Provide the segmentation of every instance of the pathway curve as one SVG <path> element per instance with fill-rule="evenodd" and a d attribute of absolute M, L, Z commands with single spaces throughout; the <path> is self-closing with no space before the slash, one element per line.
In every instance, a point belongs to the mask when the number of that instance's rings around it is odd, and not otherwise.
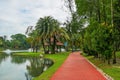
<path fill-rule="evenodd" d="M 106 79 L 100 72 L 96 70 L 96 68 L 91 65 L 81 54 L 80 56 L 80 52 L 73 52 L 75 53 L 71 53 L 62 65 L 55 73 L 51 78 L 50 80 L 106 80 Z"/>

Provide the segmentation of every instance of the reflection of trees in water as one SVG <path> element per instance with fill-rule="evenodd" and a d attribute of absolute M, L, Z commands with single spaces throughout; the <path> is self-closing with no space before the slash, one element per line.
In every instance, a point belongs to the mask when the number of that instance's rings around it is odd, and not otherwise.
<path fill-rule="evenodd" d="M 30 65 L 27 65 L 27 68 L 28 72 L 26 73 L 25 74 L 27 80 L 31 80 L 33 76 L 34 77 L 37 77 L 38 76 L 49 67 L 53 64 L 53 61 L 49 59 L 37 58 L 32 58 L 30 61 Z"/>
<path fill-rule="evenodd" d="M 32 77 L 36 77 L 37 76 L 43 72 L 44 64 L 43 65 L 44 61 L 45 60 L 38 58 L 32 58 L 30 61 L 30 65 L 27 65 L 28 74 L 32 76 Z"/>
<path fill-rule="evenodd" d="M 43 71 L 46 71 L 49 67 L 53 65 L 53 61 L 49 59 L 45 58 L 44 61 L 44 67 Z"/>
<path fill-rule="evenodd" d="M 19 64 L 25 63 L 27 59 L 27 57 L 19 56 L 15 56 L 11 55 L 12 60 L 11 61 L 12 63 Z"/>
<path fill-rule="evenodd" d="M 2 61 L 6 60 L 6 59 L 9 55 L 5 53 L 0 53 L 0 63 L 1 65 Z"/>
<path fill-rule="evenodd" d="M 17 64 L 22 64 L 26 62 L 27 61 L 31 62 L 30 63 L 30 64 L 26 66 L 27 72 L 25 74 L 26 80 L 32 80 L 33 77 L 35 77 L 39 76 L 42 72 L 47 70 L 47 68 L 51 66 L 53 63 L 53 61 L 49 59 L 46 59 L 38 57 L 34 57 L 20 56 L 11 55 L 11 62 Z"/>

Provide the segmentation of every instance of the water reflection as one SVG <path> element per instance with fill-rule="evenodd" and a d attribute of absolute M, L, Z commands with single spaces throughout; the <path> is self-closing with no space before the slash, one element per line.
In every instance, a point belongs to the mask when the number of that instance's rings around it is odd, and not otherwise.
<path fill-rule="evenodd" d="M 4 53 L 0 53 L 0 65 L 3 61 L 7 60 L 6 59 L 9 55 Z"/>
<path fill-rule="evenodd" d="M 26 62 L 27 58 L 28 57 L 18 56 L 12 56 L 11 54 L 11 62 L 17 64 L 22 64 Z"/>
<path fill-rule="evenodd" d="M 0 69 L 0 80 L 32 80 L 32 78 L 39 76 L 42 72 L 47 70 L 53 63 L 53 61 L 49 59 L 46 59 L 38 57 L 33 57 L 17 56 L 9 55 L 4 53 L 0 53 L 0 64 L 1 62 Z M 5 78 L 8 77 L 7 79 Z"/>
<path fill-rule="evenodd" d="M 27 80 L 31 80 L 34 76 L 35 77 L 39 76 L 42 72 L 47 70 L 53 63 L 53 61 L 52 60 L 40 58 L 41 59 L 37 58 L 31 58 L 30 61 L 30 65 L 27 65 L 27 71 L 29 72 L 25 73 L 26 77 Z M 48 62 L 48 60 L 49 60 L 49 61 Z"/>

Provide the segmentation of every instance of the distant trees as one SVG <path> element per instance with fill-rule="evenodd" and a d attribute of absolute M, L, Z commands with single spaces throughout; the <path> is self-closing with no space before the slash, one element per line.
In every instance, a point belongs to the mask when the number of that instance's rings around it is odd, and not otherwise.
<path fill-rule="evenodd" d="M 6 49 L 7 47 L 7 38 L 6 40 L 7 36 L 5 35 L 3 36 L 1 36 L 0 39 L 0 50 Z"/>
<path fill-rule="evenodd" d="M 0 39 L 0 47 L 2 50 L 5 49 L 26 49 L 30 48 L 30 45 L 27 41 L 27 37 L 23 34 L 13 34 L 15 35 L 11 35 L 11 40 L 7 40 L 7 36 L 1 36 Z"/>
<path fill-rule="evenodd" d="M 3 37 L 0 37 L 0 47 L 3 47 L 4 43 L 4 41 Z"/>
<path fill-rule="evenodd" d="M 17 49 L 28 49 L 30 47 L 28 42 L 27 41 L 27 37 L 25 35 L 21 34 L 14 34 L 16 35 L 12 35 L 11 38 L 12 38 L 10 42 L 10 48 L 11 48 L 14 49 L 12 48 Z M 8 41 L 8 43 L 9 43 L 9 42 Z"/>

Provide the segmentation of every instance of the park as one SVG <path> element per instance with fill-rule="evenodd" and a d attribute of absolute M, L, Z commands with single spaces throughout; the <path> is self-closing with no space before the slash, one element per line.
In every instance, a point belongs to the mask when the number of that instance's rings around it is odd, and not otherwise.
<path fill-rule="evenodd" d="M 38 17 L 37 18 L 34 25 L 28 24 L 26 21 L 27 26 L 24 29 L 24 34 L 22 33 L 17 33 L 10 35 L 10 39 L 7 39 L 7 35 L 4 35 L 0 36 L 0 80 L 120 80 L 120 24 L 120 0 L 63 0 L 65 9 L 68 11 L 69 17 L 63 22 L 59 20 L 54 16 L 50 15 Z M 29 13 L 25 10 L 22 10 L 23 13 Z M 48 4 L 53 4 L 48 1 Z M 0 31 L 1 33 L 2 31 L 2 27 Z M 2 19 L 0 16 L 0 20 Z M 7 33 L 7 28 L 6 31 Z"/>

